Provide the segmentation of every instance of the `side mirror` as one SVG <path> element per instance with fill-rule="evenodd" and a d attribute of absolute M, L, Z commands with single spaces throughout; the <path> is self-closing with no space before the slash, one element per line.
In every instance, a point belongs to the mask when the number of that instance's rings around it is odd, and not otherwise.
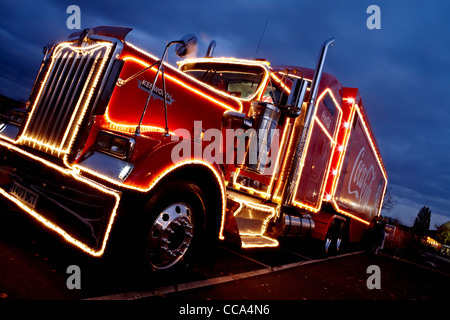
<path fill-rule="evenodd" d="M 224 112 L 222 119 L 222 127 L 226 129 L 231 129 L 235 130 L 240 128 L 245 129 L 252 127 L 253 123 L 251 119 L 246 118 L 246 114 L 228 110 Z"/>
<path fill-rule="evenodd" d="M 175 48 L 175 51 L 176 55 L 182 58 L 188 55 L 193 52 L 196 47 L 197 42 L 197 38 L 195 35 L 191 34 L 187 34 L 179 40 Z"/>
<path fill-rule="evenodd" d="M 288 117 L 295 118 L 299 116 L 301 111 L 302 105 L 305 99 L 306 94 L 308 86 L 308 82 L 303 79 L 294 79 L 290 94 L 287 103 Z"/>

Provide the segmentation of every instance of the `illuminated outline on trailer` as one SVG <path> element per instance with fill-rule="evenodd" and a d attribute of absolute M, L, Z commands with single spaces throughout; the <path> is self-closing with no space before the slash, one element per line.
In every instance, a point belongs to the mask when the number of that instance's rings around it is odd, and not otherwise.
<path fill-rule="evenodd" d="M 379 154 L 373 140 L 361 110 L 354 98 L 348 97 L 343 99 L 344 101 L 351 104 L 349 118 L 343 123 L 343 127 L 345 128 L 343 140 L 341 146 L 342 151 L 338 160 L 337 167 L 332 170 L 337 174 L 333 174 L 334 177 L 332 185 L 331 194 L 326 196 L 326 201 L 330 201 L 337 212 L 347 216 L 365 224 L 370 226 L 370 221 L 365 220 L 351 213 L 340 208 L 339 205 L 335 199 L 336 188 L 340 177 L 337 173 L 342 169 L 343 161 L 346 151 L 346 146 L 347 146 L 351 131 L 351 124 L 354 120 L 354 116 L 358 116 L 360 118 L 364 132 L 368 138 L 369 144 L 376 159 L 379 167 L 384 179 L 384 189 L 382 195 L 384 196 L 387 186 L 387 175 Z M 382 202 L 380 202 L 376 216 L 380 215 L 382 206 Z"/>

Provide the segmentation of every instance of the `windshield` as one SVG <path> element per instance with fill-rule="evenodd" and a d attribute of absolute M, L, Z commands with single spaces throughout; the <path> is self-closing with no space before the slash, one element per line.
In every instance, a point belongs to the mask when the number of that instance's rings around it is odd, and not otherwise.
<path fill-rule="evenodd" d="M 189 63 L 181 67 L 182 71 L 198 80 L 232 96 L 244 99 L 249 99 L 256 93 L 263 78 L 264 70 L 261 66 L 254 66 L 235 64 L 223 63 Z"/>

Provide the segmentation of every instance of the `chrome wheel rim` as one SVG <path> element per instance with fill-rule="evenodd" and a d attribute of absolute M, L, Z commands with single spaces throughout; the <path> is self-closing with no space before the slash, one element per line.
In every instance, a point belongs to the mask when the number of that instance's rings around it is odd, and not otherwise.
<path fill-rule="evenodd" d="M 193 212 L 190 206 L 184 203 L 174 203 L 160 212 L 154 221 L 149 233 L 148 240 L 148 259 L 154 269 L 166 269 L 173 266 L 185 257 L 193 238 L 193 231 L 194 227 L 193 218 Z"/>
<path fill-rule="evenodd" d="M 324 246 L 325 252 L 328 252 L 332 241 L 331 237 L 326 236 L 328 237 L 325 239 Z"/>
<path fill-rule="evenodd" d="M 336 250 L 339 251 L 342 241 L 342 238 L 338 237 L 340 238 L 337 238 L 336 243 Z"/>

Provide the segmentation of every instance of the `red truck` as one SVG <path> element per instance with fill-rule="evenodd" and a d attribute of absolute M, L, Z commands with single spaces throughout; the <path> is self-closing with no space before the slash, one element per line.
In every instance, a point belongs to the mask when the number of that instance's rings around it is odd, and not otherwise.
<path fill-rule="evenodd" d="M 359 242 L 373 220 L 379 216 L 387 183 L 386 171 L 358 89 L 345 87 L 333 76 L 323 72 L 326 54 L 334 39 L 324 42 L 315 69 L 290 66 L 272 66 L 268 61 L 213 57 L 214 42 L 204 58 L 182 60 L 176 68 L 163 61 L 168 48 L 173 44 L 180 58 L 190 53 L 197 39 L 192 34 L 168 43 L 161 60 L 124 40 L 131 28 L 102 26 L 73 33 L 66 41 L 44 48 L 44 57 L 26 108 L 13 110 L 0 124 L 0 194 L 45 227 L 53 231 L 75 247 L 95 257 L 101 257 L 108 251 L 131 253 L 139 262 L 153 270 L 170 270 L 183 265 L 197 251 L 212 250 L 219 240 L 235 242 L 243 248 L 278 246 L 281 237 L 308 236 L 317 239 L 323 252 L 337 252 L 344 241 Z"/>

